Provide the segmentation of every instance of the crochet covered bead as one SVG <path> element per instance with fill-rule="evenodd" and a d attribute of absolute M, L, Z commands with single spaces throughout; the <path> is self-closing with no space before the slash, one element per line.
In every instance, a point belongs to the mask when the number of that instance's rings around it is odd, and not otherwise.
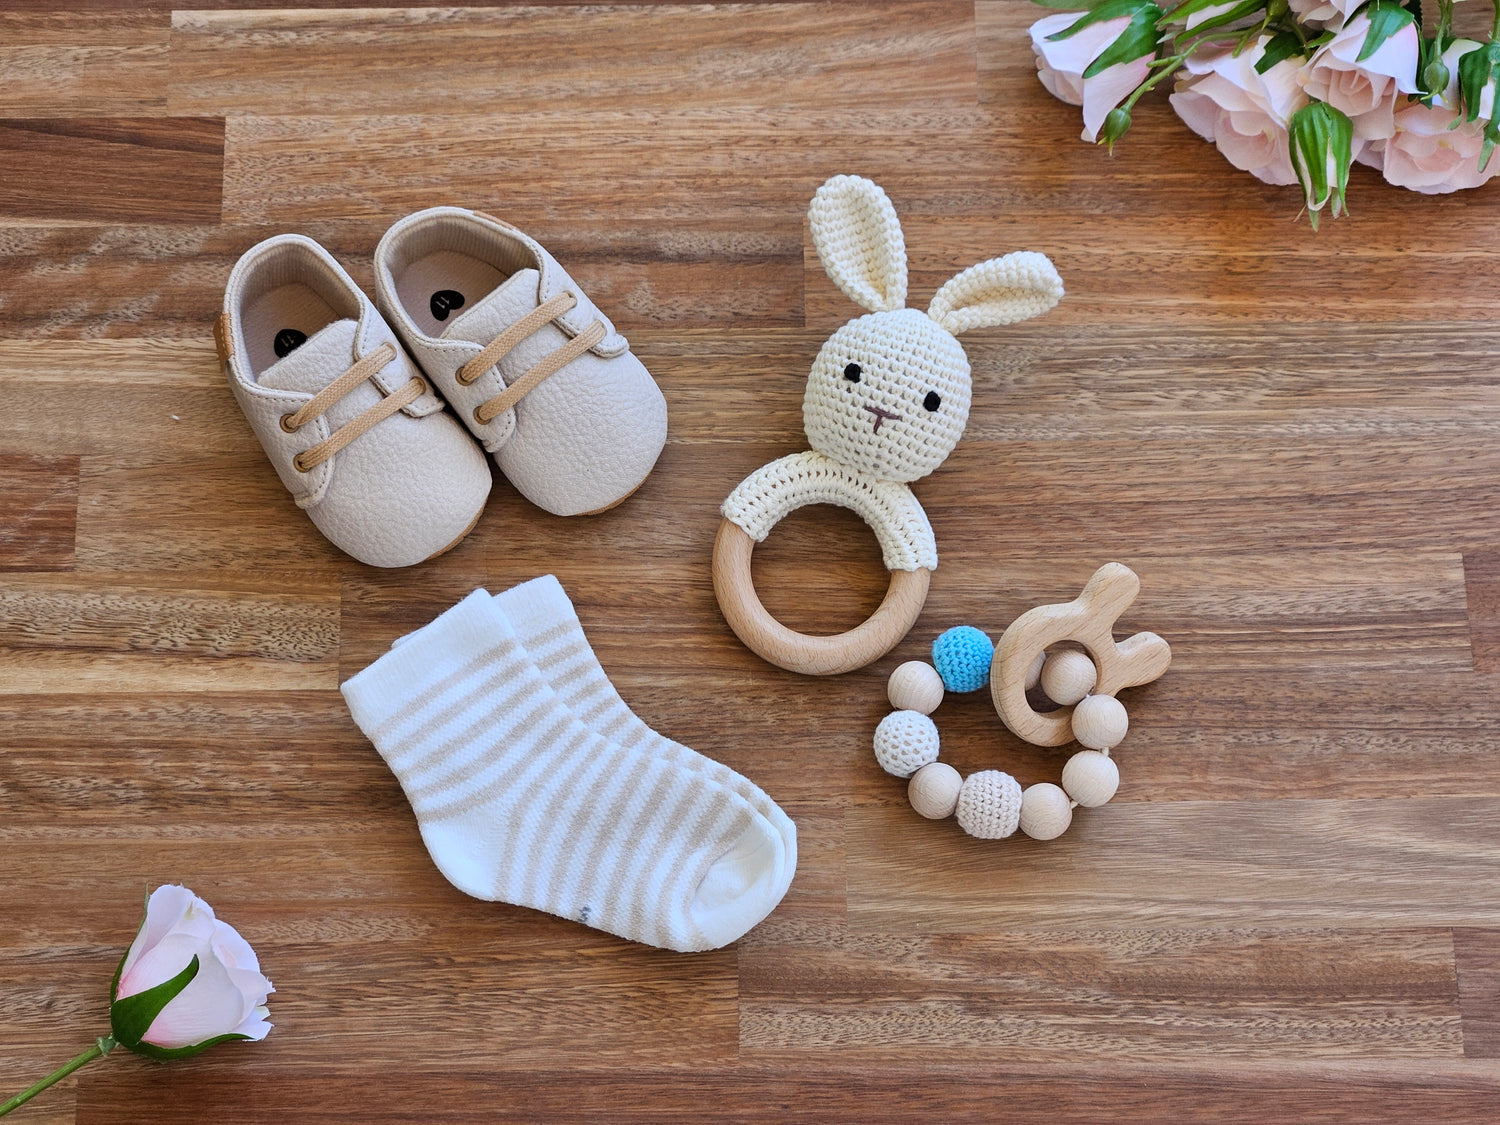
<path fill-rule="evenodd" d="M 980 690 L 988 683 L 994 647 L 987 635 L 973 626 L 957 626 L 944 632 L 934 640 L 932 650 L 933 663 L 948 691 L 964 693 Z"/>
<path fill-rule="evenodd" d="M 916 711 L 895 711 L 886 716 L 877 727 L 873 741 L 875 756 L 882 769 L 896 777 L 908 778 L 923 766 L 936 761 L 939 755 L 940 743 L 936 726 L 930 718 Z"/>
<path fill-rule="evenodd" d="M 1012 835 L 1019 825 L 1022 805 L 1022 790 L 1015 778 L 1001 771 L 987 770 L 972 774 L 965 780 L 959 793 L 955 814 L 957 820 L 963 830 L 972 836 L 983 839 L 1000 839 Z"/>

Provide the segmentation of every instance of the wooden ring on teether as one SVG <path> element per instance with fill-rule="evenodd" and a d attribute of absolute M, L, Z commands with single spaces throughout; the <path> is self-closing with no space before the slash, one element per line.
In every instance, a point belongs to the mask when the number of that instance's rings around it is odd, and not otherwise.
<path fill-rule="evenodd" d="M 1073 741 L 1072 708 L 1038 714 L 1026 700 L 1025 677 L 1036 656 L 1060 641 L 1073 641 L 1085 648 L 1099 672 L 1091 694 L 1112 696 L 1119 690 L 1152 682 L 1164 673 L 1172 660 L 1169 644 L 1155 633 L 1142 631 L 1116 644 L 1112 630 L 1116 620 L 1137 596 L 1141 585 L 1136 574 L 1121 563 L 1108 563 L 1095 572 L 1074 602 L 1038 606 L 1017 617 L 997 644 L 991 667 L 991 695 L 998 714 L 1007 727 L 1020 738 L 1038 746 L 1058 746 Z"/>
<path fill-rule="evenodd" d="M 751 572 L 751 557 L 755 543 L 747 531 L 724 518 L 715 539 L 712 568 L 715 593 L 727 623 L 745 645 L 768 662 L 788 670 L 809 675 L 833 675 L 862 668 L 889 652 L 912 629 L 924 605 L 932 573 L 927 569 L 890 571 L 890 584 L 881 605 L 864 623 L 843 633 L 829 636 L 813 636 L 795 632 L 780 623 L 764 608 L 754 588 Z"/>

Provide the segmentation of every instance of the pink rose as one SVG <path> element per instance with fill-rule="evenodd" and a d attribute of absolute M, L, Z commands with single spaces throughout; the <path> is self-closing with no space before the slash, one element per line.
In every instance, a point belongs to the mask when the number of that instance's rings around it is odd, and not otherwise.
<path fill-rule="evenodd" d="M 1334 39 L 1319 49 L 1302 73 L 1302 84 L 1309 97 L 1326 102 L 1349 116 L 1354 124 L 1356 144 L 1390 137 L 1394 131 L 1394 113 L 1399 95 L 1417 93 L 1416 76 L 1419 42 L 1416 25 L 1407 23 L 1382 44 L 1368 59 L 1358 61 L 1369 27 L 1369 17 L 1362 13 L 1343 26 Z"/>
<path fill-rule="evenodd" d="M 1060 100 L 1083 107 L 1083 140 L 1094 143 L 1107 115 L 1145 80 L 1150 70 L 1150 56 L 1111 66 L 1093 78 L 1083 79 L 1083 73 L 1092 62 L 1105 52 L 1131 23 L 1129 15 L 1090 24 L 1068 38 L 1051 41 L 1047 37 L 1073 26 L 1084 13 L 1065 12 L 1045 17 L 1033 24 L 1030 30 L 1039 78 L 1046 89 Z"/>
<path fill-rule="evenodd" d="M 1366 0 L 1289 0 L 1289 8 L 1296 16 L 1299 23 L 1317 28 L 1341 26 L 1348 17 L 1351 10 L 1363 4 Z"/>
<path fill-rule="evenodd" d="M 168 885 L 156 889 L 148 900 L 145 920 L 122 963 L 115 1000 L 132 996 L 172 979 L 188 967 L 194 955 L 200 960 L 198 974 L 161 1010 L 142 1037 L 142 1042 L 165 1049 L 185 1048 L 231 1033 L 259 1041 L 270 1031 L 265 1003 L 272 984 L 260 973 L 256 953 L 230 925 L 216 919 L 210 906 L 184 887 Z"/>
<path fill-rule="evenodd" d="M 1475 41 L 1460 39 L 1451 44 L 1441 57 L 1451 77 L 1447 88 L 1433 99 L 1431 107 L 1413 101 L 1395 112 L 1393 137 L 1371 143 L 1358 160 L 1381 171 L 1389 183 L 1425 194 L 1441 194 L 1479 186 L 1500 172 L 1500 160 L 1492 159 L 1484 172 L 1478 167 L 1485 123 L 1493 108 L 1493 86 L 1486 89 L 1478 121 L 1453 123 L 1462 117 L 1458 84 L 1458 64 L 1461 56 L 1480 47 Z"/>
<path fill-rule="evenodd" d="M 1181 119 L 1202 138 L 1215 144 L 1230 163 L 1267 183 L 1286 185 L 1298 183 L 1290 160 L 1287 127 L 1289 117 L 1309 100 L 1297 81 L 1303 60 L 1286 58 L 1261 75 L 1254 69 L 1271 37 L 1262 34 L 1236 57 L 1229 45 L 1198 53 L 1188 59 L 1169 101 Z"/>

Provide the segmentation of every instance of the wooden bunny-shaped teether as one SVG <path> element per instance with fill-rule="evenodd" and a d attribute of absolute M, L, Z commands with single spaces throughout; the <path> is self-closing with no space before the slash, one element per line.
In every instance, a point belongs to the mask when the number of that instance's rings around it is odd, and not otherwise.
<path fill-rule="evenodd" d="M 1097 570 L 1078 597 L 1071 602 L 1037 606 L 1023 613 L 1008 627 L 995 649 L 990 676 L 991 697 L 1003 722 L 1014 734 L 1038 746 L 1059 746 L 1074 740 L 1075 732 L 1071 708 L 1038 714 L 1025 698 L 1029 667 L 1048 647 L 1068 640 L 1083 646 L 1097 671 L 1097 680 L 1087 690 L 1096 696 L 1113 697 L 1119 690 L 1152 682 L 1164 673 L 1172 660 L 1169 644 L 1154 632 L 1140 632 L 1117 644 L 1112 633 L 1115 621 L 1136 598 L 1141 584 L 1135 573 L 1123 564 L 1109 563 Z"/>
<path fill-rule="evenodd" d="M 810 207 L 811 233 L 824 270 L 849 298 L 871 312 L 844 325 L 823 346 L 811 368 L 803 405 L 804 425 L 812 450 L 776 460 L 747 477 L 724 502 L 713 562 L 715 592 L 727 622 L 747 647 L 775 665 L 806 674 L 834 674 L 863 667 L 889 651 L 909 630 L 922 609 L 937 556 L 931 525 L 908 484 L 936 470 L 960 441 L 970 406 L 970 367 L 956 335 L 975 328 L 1017 323 L 1048 311 L 1062 298 L 1062 281 L 1049 259 L 1037 252 L 1017 252 L 967 268 L 938 289 L 926 312 L 906 308 L 907 266 L 904 238 L 892 203 L 874 182 L 858 177 L 838 175 L 819 187 Z M 892 579 L 883 603 L 867 621 L 842 635 L 801 635 L 780 624 L 763 608 L 751 581 L 751 551 L 787 513 L 809 504 L 834 504 L 852 509 L 872 526 Z"/>

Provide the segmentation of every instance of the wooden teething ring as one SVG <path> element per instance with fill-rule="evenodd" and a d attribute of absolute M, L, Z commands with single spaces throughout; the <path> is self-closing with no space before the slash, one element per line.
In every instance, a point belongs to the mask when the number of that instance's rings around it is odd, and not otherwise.
<path fill-rule="evenodd" d="M 780 623 L 764 608 L 754 588 L 750 565 L 754 542 L 749 533 L 728 519 L 722 521 L 716 537 L 712 565 L 715 594 L 728 625 L 749 649 L 774 665 L 806 675 L 833 675 L 862 668 L 890 651 L 909 631 L 921 613 L 929 589 L 930 570 L 891 570 L 889 588 L 880 606 L 865 622 L 843 633 L 829 636 L 813 636 L 795 632 Z"/>
<path fill-rule="evenodd" d="M 1077 599 L 1067 603 L 1038 606 L 1022 614 L 1011 624 L 997 645 L 991 667 L 991 695 L 1003 723 L 1020 738 L 1040 746 L 1060 746 L 1073 740 L 1072 708 L 1046 713 L 1035 712 L 1026 699 L 1026 674 L 1037 655 L 1056 643 L 1070 640 L 1084 646 L 1099 672 L 1092 694 L 1112 696 L 1124 688 L 1146 684 L 1162 676 L 1171 662 L 1169 643 L 1156 634 L 1142 631 L 1117 644 L 1113 636 L 1113 624 L 1139 593 L 1140 583 L 1134 572 L 1122 564 L 1108 563 L 1093 574 Z"/>

